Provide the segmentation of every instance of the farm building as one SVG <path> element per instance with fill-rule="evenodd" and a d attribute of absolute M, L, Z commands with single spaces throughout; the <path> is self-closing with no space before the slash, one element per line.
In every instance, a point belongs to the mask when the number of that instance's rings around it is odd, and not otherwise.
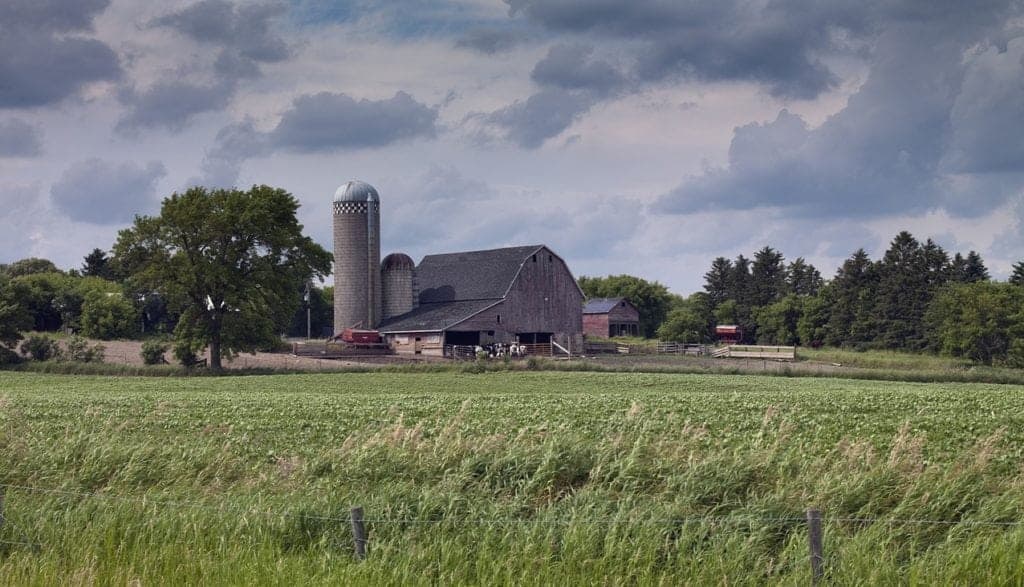
<path fill-rule="evenodd" d="M 585 335 L 595 337 L 639 336 L 639 311 L 634 305 L 624 298 L 597 298 L 589 300 L 583 308 L 583 331 Z"/>
<path fill-rule="evenodd" d="M 584 297 L 565 261 L 544 244 L 487 250 L 428 255 L 416 266 L 410 256 L 396 252 L 379 261 L 379 197 L 375 189 L 363 182 L 349 182 L 336 192 L 334 208 L 335 290 L 335 332 L 350 327 L 378 329 L 392 349 L 401 353 L 442 355 L 445 345 L 479 345 L 520 342 L 530 344 L 556 343 L 577 349 L 582 343 L 582 318 L 579 310 Z"/>
<path fill-rule="evenodd" d="M 716 339 L 719 343 L 728 345 L 742 343 L 743 335 L 742 328 L 736 325 L 720 325 L 715 328 Z"/>

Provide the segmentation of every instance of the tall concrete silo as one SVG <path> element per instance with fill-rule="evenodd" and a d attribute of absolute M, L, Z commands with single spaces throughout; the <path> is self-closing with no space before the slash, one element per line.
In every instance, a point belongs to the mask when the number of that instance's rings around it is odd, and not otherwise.
<path fill-rule="evenodd" d="M 392 253 L 385 257 L 381 264 L 381 275 L 383 295 L 383 309 L 382 320 L 405 313 L 413 310 L 413 281 L 415 264 L 408 255 L 401 253 Z"/>
<path fill-rule="evenodd" d="M 333 202 L 334 274 L 334 331 L 339 334 L 345 328 L 354 327 L 371 329 L 377 327 L 380 321 L 382 309 L 380 271 L 380 204 L 378 192 L 369 184 L 359 181 L 349 181 L 336 190 Z"/>

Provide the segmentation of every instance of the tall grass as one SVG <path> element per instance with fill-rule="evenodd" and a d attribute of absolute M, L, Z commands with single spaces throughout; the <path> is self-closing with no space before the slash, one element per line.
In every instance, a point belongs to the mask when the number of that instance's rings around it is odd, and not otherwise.
<path fill-rule="evenodd" d="M 1024 528 L 1024 484 L 1019 460 L 1024 440 L 1017 418 L 1024 404 L 1024 390 L 1014 387 L 903 384 L 903 390 L 868 382 L 741 377 L 530 372 L 526 373 L 351 374 L 194 380 L 122 379 L 0 374 L 0 443 L 9 523 L 0 534 L 0 541 L 34 541 L 40 548 L 0 544 L 0 583 L 7 584 L 366 584 L 554 584 L 806 583 L 810 580 L 803 511 L 812 505 L 825 511 L 827 579 L 839 583 L 1020 583 L 1024 577 Z M 353 560 L 347 513 L 351 505 L 364 505 L 370 533 L 370 556 L 364 563 Z"/>

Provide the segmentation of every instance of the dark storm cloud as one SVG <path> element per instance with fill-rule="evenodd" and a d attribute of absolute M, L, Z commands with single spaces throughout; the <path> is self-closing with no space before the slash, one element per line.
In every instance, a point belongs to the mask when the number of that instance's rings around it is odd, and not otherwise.
<path fill-rule="evenodd" d="M 604 95 L 616 90 L 623 86 L 626 80 L 622 73 L 606 61 L 598 59 L 591 59 L 594 47 L 578 45 L 557 45 L 552 47 L 544 58 L 536 64 L 531 74 L 531 78 L 536 84 L 570 90 L 588 90 Z"/>
<path fill-rule="evenodd" d="M 406 139 L 434 137 L 436 133 L 437 110 L 417 101 L 407 93 L 399 91 L 392 98 L 381 100 L 355 99 L 345 94 L 324 92 L 297 97 L 289 110 L 285 112 L 277 126 L 269 135 L 273 147 L 302 152 L 311 152 L 386 146 Z"/>
<path fill-rule="evenodd" d="M 127 223 L 136 215 L 150 212 L 156 201 L 156 183 L 167 174 L 164 165 L 154 160 L 143 166 L 128 162 L 118 164 L 98 159 L 91 159 L 74 164 L 68 168 L 51 188 L 51 196 L 54 204 L 72 220 L 103 225 Z"/>
<path fill-rule="evenodd" d="M 42 134 L 39 128 L 19 119 L 0 120 L 0 157 L 33 157 L 42 154 Z"/>
<path fill-rule="evenodd" d="M 184 81 L 172 80 L 159 82 L 142 92 L 127 90 L 122 94 L 121 101 L 129 107 L 117 125 L 117 130 L 124 132 L 142 128 L 164 128 L 175 131 L 183 129 L 195 116 L 206 112 L 220 110 L 228 104 L 234 91 L 234 84 L 227 82 L 211 85 L 196 84 Z"/>
<path fill-rule="evenodd" d="M 531 79 L 543 88 L 525 100 L 521 100 L 483 117 L 484 124 L 498 129 L 505 139 L 523 148 L 532 149 L 540 147 L 545 141 L 562 133 L 600 101 L 618 92 L 626 83 L 626 77 L 607 61 L 593 58 L 593 47 L 578 44 L 553 46 L 544 58 L 537 63 L 531 73 Z"/>
<path fill-rule="evenodd" d="M 92 20 L 106 8 L 108 0 L 56 1 L 6 0 L 0 3 L 0 108 L 23 108 L 49 105 L 74 95 L 84 86 L 92 82 L 116 80 L 121 73 L 118 57 L 110 47 L 100 41 L 86 37 L 92 30 Z"/>
<path fill-rule="evenodd" d="M 507 51 L 523 41 L 523 36 L 510 30 L 486 27 L 477 27 L 469 30 L 456 40 L 456 47 L 471 49 L 486 54 L 491 55 Z"/>
<path fill-rule="evenodd" d="M 241 81 L 261 77 L 261 64 L 281 62 L 291 55 L 290 47 L 273 29 L 273 22 L 284 14 L 285 6 L 277 3 L 237 5 L 223 0 L 204 0 L 152 21 L 154 26 L 169 28 L 198 43 L 219 49 L 213 62 L 212 81 L 203 82 L 181 79 L 160 81 L 145 89 L 126 88 L 119 97 L 128 110 L 116 126 L 121 133 L 146 128 L 163 128 L 174 131 L 182 130 L 199 114 L 224 109 L 234 96 Z"/>
<path fill-rule="evenodd" d="M 682 213 L 708 209 L 741 209 L 758 206 L 786 208 L 791 214 L 818 217 L 859 217 L 922 212 L 941 207 L 958 216 L 983 214 L 1024 188 L 1024 152 L 1017 139 L 1024 131 L 1024 109 L 1020 101 L 1024 38 L 1007 40 L 1004 53 L 987 45 L 987 39 L 1003 32 L 1004 11 L 994 10 L 983 15 L 904 14 L 888 23 L 873 45 L 868 78 L 843 109 L 813 130 L 799 117 L 783 110 L 774 121 L 740 127 L 734 133 L 727 166 L 687 179 L 680 187 L 661 198 L 657 210 Z"/>
<path fill-rule="evenodd" d="M 157 19 L 154 24 L 172 28 L 196 41 L 213 45 L 235 54 L 235 57 L 262 63 L 278 62 L 287 58 L 290 53 L 287 43 L 272 29 L 271 22 L 284 14 L 286 6 L 280 3 L 246 4 L 239 5 L 223 0 L 203 0 L 181 10 Z"/>
<path fill-rule="evenodd" d="M 838 31 L 860 35 L 870 26 L 870 7 L 839 2 L 809 6 L 803 2 L 772 2 L 756 5 L 738 0 L 715 2 L 686 2 L 663 0 L 635 0 L 631 2 L 612 0 L 505 0 L 513 16 L 523 15 L 532 22 L 552 31 L 588 35 L 595 39 L 627 41 L 641 45 L 635 55 L 633 77 L 650 83 L 679 77 L 706 80 L 740 80 L 761 83 L 775 96 L 795 98 L 812 98 L 833 86 L 838 78 L 820 60 L 821 55 L 837 49 L 834 39 Z"/>

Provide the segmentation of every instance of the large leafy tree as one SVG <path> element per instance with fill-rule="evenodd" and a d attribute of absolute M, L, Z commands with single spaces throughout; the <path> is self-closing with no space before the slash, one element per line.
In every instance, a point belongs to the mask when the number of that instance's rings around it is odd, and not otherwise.
<path fill-rule="evenodd" d="M 13 278 L 28 275 L 46 273 L 61 273 L 60 269 L 56 267 L 54 263 L 47 259 L 31 257 L 13 262 L 5 267 L 4 271 L 9 277 Z"/>
<path fill-rule="evenodd" d="M 22 337 L 22 332 L 32 327 L 32 317 L 21 301 L 24 297 L 25 286 L 13 282 L 4 275 L 0 273 L 0 364 L 11 361 L 15 356 L 14 349 L 17 343 Z"/>
<path fill-rule="evenodd" d="M 631 275 L 614 275 L 605 277 L 592 277 L 582 276 L 577 280 L 587 298 L 624 297 L 638 308 L 641 332 L 646 337 L 653 337 L 666 316 L 674 297 L 662 283 L 648 281 Z"/>
<path fill-rule="evenodd" d="M 1020 360 L 1020 337 L 1024 332 L 1024 289 L 1007 284 L 982 281 L 970 283 L 955 283 L 943 289 L 931 303 L 925 317 L 930 346 L 946 354 L 963 357 L 986 364 L 998 363 L 1010 359 L 1012 363 Z"/>
<path fill-rule="evenodd" d="M 211 368 L 220 370 L 222 357 L 272 344 L 278 334 L 284 331 L 299 305 L 301 284 L 314 277 L 322 278 L 330 272 L 331 255 L 304 234 L 295 214 L 300 203 L 287 191 L 267 186 L 253 186 L 250 190 L 192 188 L 181 194 L 176 193 L 163 200 L 159 216 L 136 218 L 132 228 L 121 231 L 113 252 L 134 286 L 156 292 L 178 306 L 182 312 L 174 332 L 179 345 L 196 350 L 209 347 Z"/>
<path fill-rule="evenodd" d="M 657 330 L 658 339 L 686 343 L 704 343 L 713 341 L 713 326 L 714 320 L 713 309 L 709 294 L 702 292 L 697 292 L 687 298 L 677 300 L 664 321 Z"/>

